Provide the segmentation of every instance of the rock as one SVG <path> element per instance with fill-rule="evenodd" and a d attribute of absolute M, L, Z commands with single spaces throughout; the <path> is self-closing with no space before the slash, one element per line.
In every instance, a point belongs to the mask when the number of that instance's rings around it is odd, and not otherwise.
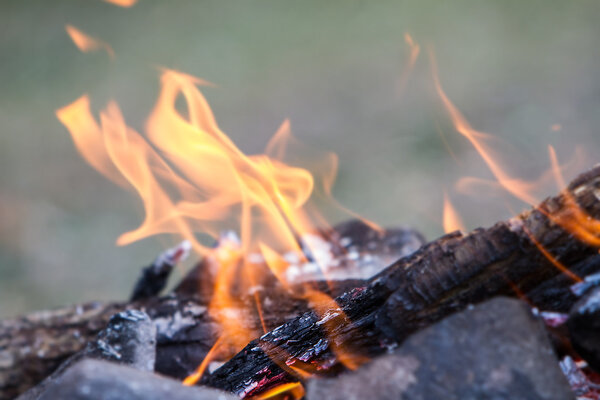
<path fill-rule="evenodd" d="M 85 357 L 106 360 L 128 365 L 143 371 L 153 371 L 156 357 L 156 326 L 147 314 L 138 310 L 126 310 L 112 316 L 106 328 L 98 334 L 97 339 L 89 343 L 83 352 Z"/>
<path fill-rule="evenodd" d="M 66 360 L 49 376 L 40 383 L 24 393 L 17 399 L 21 400 L 37 400 L 41 394 L 71 366 L 84 359 L 98 359 L 126 365 L 144 371 L 153 371 L 156 357 L 156 326 L 147 314 L 141 311 L 131 309 L 114 314 L 110 319 L 105 329 L 98 333 L 97 337 L 86 345 L 83 349 Z"/>
<path fill-rule="evenodd" d="M 40 400 L 162 400 L 166 399 L 187 400 L 234 400 L 238 398 L 210 388 L 183 386 L 181 382 L 145 371 L 140 371 L 133 368 L 105 361 L 87 359 L 76 363 L 63 373 L 61 377 L 50 384 L 40 396 Z"/>
<path fill-rule="evenodd" d="M 562 400 L 575 398 L 560 369 L 543 326 L 532 314 L 527 306 L 519 301 L 505 298 L 497 298 L 453 315 L 426 329 L 411 336 L 392 354 L 381 357 L 353 372 L 341 375 L 336 378 L 314 379 L 307 383 L 307 400 L 323 399 L 424 400 L 433 399 L 480 400 L 484 399 L 497 400 Z"/>
<path fill-rule="evenodd" d="M 567 323 L 571 343 L 576 352 L 596 371 L 600 371 L 600 287 L 596 287 L 587 292 L 582 299 L 577 302 L 570 311 Z"/>

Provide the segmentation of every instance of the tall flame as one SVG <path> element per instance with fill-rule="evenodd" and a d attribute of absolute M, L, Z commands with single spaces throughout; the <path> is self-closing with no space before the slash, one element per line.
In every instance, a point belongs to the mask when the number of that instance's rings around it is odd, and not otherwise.
<path fill-rule="evenodd" d="M 446 109 L 457 131 L 469 141 L 479 154 L 486 164 L 498 182 L 503 188 L 516 197 L 529 204 L 534 205 L 538 203 L 537 198 L 531 194 L 535 186 L 524 180 L 512 177 L 504 170 L 494 154 L 494 150 L 488 143 L 493 137 L 486 133 L 473 129 L 469 123 L 463 115 L 447 96 L 441 85 L 437 71 L 437 66 L 432 51 L 430 54 L 434 83 L 436 90 Z"/>
<path fill-rule="evenodd" d="M 459 110 L 449 99 L 441 86 L 438 75 L 434 55 L 430 52 L 434 83 L 438 94 L 450 116 L 456 130 L 468 140 L 476 150 L 487 165 L 501 187 L 517 198 L 532 205 L 536 205 L 538 201 L 532 193 L 545 180 L 549 177 L 554 177 L 555 181 L 561 190 L 565 188 L 565 182 L 553 147 L 549 146 L 549 153 L 552 167 L 542 175 L 538 181 L 531 182 L 511 177 L 504 169 L 501 162 L 494 155 L 493 149 L 488 145 L 490 135 L 473 129 Z M 594 219 L 579 206 L 571 193 L 567 190 L 563 190 L 565 205 L 557 212 L 551 213 L 539 208 L 537 209 L 543 213 L 552 221 L 582 241 L 591 246 L 600 247 L 600 220 Z M 572 272 L 554 256 L 524 227 L 524 231 L 543 256 L 549 260 L 554 266 L 571 279 L 577 282 L 582 279 Z M 464 187 L 468 182 L 477 182 L 476 178 L 462 181 Z"/>
<path fill-rule="evenodd" d="M 222 328 L 223 334 L 194 374 L 185 381 L 191 385 L 202 375 L 211 359 L 242 347 L 256 335 L 239 323 L 251 313 L 262 321 L 264 331 L 269 330 L 263 319 L 260 299 L 255 295 L 255 306 L 250 309 L 240 297 L 240 284 L 248 292 L 261 278 L 251 255 L 258 256 L 265 267 L 289 289 L 291 282 L 287 282 L 283 254 L 293 252 L 301 261 L 305 258 L 297 239 L 321 226 L 323 218 L 308 206 L 315 187 L 315 177 L 306 169 L 291 166 L 283 162 L 291 136 L 289 121 L 285 120 L 266 147 L 265 154 L 245 155 L 219 127 L 207 101 L 197 87 L 210 83 L 177 71 L 163 70 L 161 80 L 161 88 L 157 102 L 145 126 L 145 137 L 127 125 L 117 104 L 111 101 L 99 114 L 99 122 L 94 118 L 87 95 L 58 110 L 57 117 L 66 126 L 83 158 L 98 171 L 118 184 L 133 188 L 142 200 L 146 216 L 139 227 L 120 236 L 116 244 L 123 245 L 157 234 L 177 234 L 188 240 L 196 251 L 218 266 L 209 311 Z M 337 158 L 328 156 L 319 177 L 324 195 L 329 198 L 337 169 Z M 319 315 L 338 307 L 334 300 L 322 294 L 307 290 L 301 295 L 314 304 Z M 240 236 L 221 237 L 218 248 L 212 248 L 198 238 L 197 233 L 207 234 L 216 239 L 226 229 L 232 229 Z M 345 348 L 333 349 L 347 365 L 354 368 L 364 360 L 352 356 Z M 182 111 L 175 106 L 179 96 L 185 100 L 186 109 Z M 338 322 L 347 319 L 338 309 Z"/>

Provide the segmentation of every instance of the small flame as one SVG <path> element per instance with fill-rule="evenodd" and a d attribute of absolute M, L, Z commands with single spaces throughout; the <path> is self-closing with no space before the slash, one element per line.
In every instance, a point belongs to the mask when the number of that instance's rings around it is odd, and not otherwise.
<path fill-rule="evenodd" d="M 136 4 L 138 0 L 103 0 L 108 3 L 109 3 L 122 7 L 127 8 L 131 7 Z"/>
<path fill-rule="evenodd" d="M 444 194 L 443 217 L 443 227 L 445 233 L 450 233 L 456 231 L 466 231 L 464 224 L 461 218 L 452 204 L 446 192 Z"/>
<path fill-rule="evenodd" d="M 196 384 L 203 375 L 207 368 L 209 364 L 220 350 L 223 342 L 223 336 L 220 336 L 214 344 L 205 357 L 194 373 L 185 378 L 182 383 L 187 386 L 192 386 Z"/>
<path fill-rule="evenodd" d="M 280 399 L 299 400 L 303 398 L 305 394 L 304 386 L 299 382 L 292 382 L 290 383 L 285 383 L 268 390 L 261 394 L 255 397 L 249 398 L 252 400 L 271 400 Z"/>
<path fill-rule="evenodd" d="M 369 361 L 366 357 L 357 354 L 349 348 L 349 345 L 342 344 L 337 342 L 333 334 L 338 326 L 351 326 L 351 322 L 345 313 L 333 299 L 325 293 L 313 290 L 307 287 L 305 293 L 304 298 L 308 299 L 316 313 L 321 319 L 317 324 L 325 328 L 326 335 L 329 340 L 329 345 L 339 361 L 347 368 L 351 370 L 355 370 L 363 364 Z"/>
<path fill-rule="evenodd" d="M 407 61 L 398 80 L 397 87 L 397 93 L 400 94 L 402 93 L 408 81 L 408 79 L 413 70 L 417 60 L 420 53 L 420 46 L 414 41 L 412 37 L 409 33 L 405 33 L 404 38 L 405 42 L 409 49 L 410 53 Z"/>
<path fill-rule="evenodd" d="M 76 46 L 83 52 L 90 52 L 99 50 L 104 49 L 112 59 L 116 55 L 110 45 L 103 41 L 99 39 L 94 38 L 86 34 L 80 30 L 71 25 L 65 25 L 65 29 L 68 34 Z"/>
<path fill-rule="evenodd" d="M 600 247 L 600 220 L 593 218 L 579 206 L 570 191 L 563 190 L 563 193 L 566 200 L 563 209 L 558 213 L 551 213 L 547 215 L 551 220 L 562 227 L 580 240 L 592 246 Z M 554 148 L 549 145 L 549 153 L 552 166 L 552 171 L 555 177 L 557 184 L 561 190 L 565 188 L 566 186 Z"/>

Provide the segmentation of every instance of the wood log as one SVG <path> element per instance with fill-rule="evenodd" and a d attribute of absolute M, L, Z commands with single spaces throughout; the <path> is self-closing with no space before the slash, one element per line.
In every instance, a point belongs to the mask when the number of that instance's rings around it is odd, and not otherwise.
<path fill-rule="evenodd" d="M 472 302 L 476 302 L 498 293 L 526 292 L 533 302 L 543 308 L 562 310 L 568 309 L 575 299 L 568 289 L 572 281 L 553 269 L 523 231 L 525 226 L 541 244 L 565 264 L 584 275 L 600 270 L 600 257 L 594 247 L 586 245 L 549 221 L 544 213 L 559 214 L 567 208 L 564 194 L 548 200 L 534 210 L 508 222 L 498 224 L 487 230 L 477 230 L 469 235 L 451 234 L 431 243 L 409 258 L 398 262 L 367 283 L 358 279 L 338 285 L 338 293 L 355 286 L 359 288 L 337 298 L 352 323 L 339 325 L 335 332 L 325 334 L 317 321 L 323 319 L 314 313 L 308 313 L 263 337 L 259 345 L 251 345 L 245 349 L 247 356 L 235 356 L 224 368 L 208 378 L 214 385 L 238 392 L 248 392 L 248 388 L 254 384 L 256 391 L 267 388 L 281 381 L 298 379 L 298 373 L 280 360 L 286 360 L 307 369 L 316 364 L 322 372 L 330 373 L 343 369 L 336 355 L 331 353 L 331 337 L 344 346 L 354 341 L 348 348 L 352 354 L 364 353 L 370 357 L 389 345 L 393 346 L 406 334 Z M 181 378 L 190 373 L 204 357 L 219 333 L 219 328 L 206 311 L 206 297 L 181 290 L 166 297 L 145 299 L 137 302 L 91 303 L 49 311 L 44 311 L 0 322 L 0 399 L 12 398 L 46 377 L 64 360 L 78 351 L 105 326 L 110 316 L 125 309 L 137 308 L 146 311 L 158 325 L 157 371 Z M 594 218 L 599 215 L 596 203 L 599 172 L 597 168 L 579 177 L 570 185 L 576 199 Z M 267 326 L 277 326 L 306 309 L 307 303 L 286 297 L 286 303 L 275 301 L 276 306 L 266 314 Z M 227 380 L 219 379 L 219 374 L 244 359 L 244 367 Z M 257 335 L 261 332 L 258 321 L 250 318 L 246 327 Z M 258 380 L 260 367 L 267 372 Z M 240 384 L 247 374 L 249 385 Z M 306 344 L 292 343 L 307 338 Z M 188 281 L 196 289 L 198 282 Z M 332 314 L 334 324 L 340 318 Z M 300 331 L 292 333 L 294 325 Z M 278 362 L 282 367 L 277 375 Z"/>
<path fill-rule="evenodd" d="M 574 299 L 566 294 L 577 273 L 598 271 L 600 264 L 598 250 L 600 207 L 600 165 L 577 177 L 559 196 L 547 199 L 531 210 L 486 229 L 479 228 L 468 234 L 452 233 L 426 245 L 409 257 L 401 259 L 369 280 L 367 284 L 336 298 L 337 307 L 326 310 L 308 312 L 251 342 L 239 353 L 212 374 L 204 377 L 201 383 L 233 392 L 242 397 L 257 394 L 282 383 L 301 380 L 313 374 L 334 374 L 396 346 L 411 333 L 473 303 L 477 303 L 497 295 L 527 296 L 531 292 L 531 301 L 540 308 L 569 309 Z M 566 230 L 577 217 L 582 224 L 587 224 L 587 243 L 581 240 L 584 234 Z M 565 304 L 556 304 L 556 299 L 540 291 L 541 286 L 558 295 Z M 569 269 L 561 272 L 562 265 Z"/>
<path fill-rule="evenodd" d="M 139 309 L 147 312 L 157 326 L 156 371 L 181 380 L 193 372 L 202 361 L 221 333 L 220 327 L 207 311 L 207 297 L 182 291 L 158 298 L 149 298 L 133 302 L 94 302 L 33 313 L 16 318 L 0 321 L 0 400 L 12 399 L 42 381 L 74 354 L 79 352 L 103 329 L 114 314 L 129 309 Z M 305 301 L 292 298 L 279 286 L 273 284 L 268 292 L 261 293 L 261 297 L 270 296 L 272 306 L 264 308 L 264 322 L 267 326 L 276 327 L 309 309 Z M 347 280 L 333 286 L 320 282 L 314 284 L 324 291 L 329 291 L 331 295 L 338 295 L 364 282 L 359 280 Z M 250 337 L 257 337 L 263 333 L 261 321 L 251 314 L 241 322 Z M 251 307 L 255 297 L 249 296 L 244 299 L 245 307 Z M 204 268 L 201 262 L 193 271 L 200 271 Z M 231 350 L 231 356 L 240 348 Z"/>

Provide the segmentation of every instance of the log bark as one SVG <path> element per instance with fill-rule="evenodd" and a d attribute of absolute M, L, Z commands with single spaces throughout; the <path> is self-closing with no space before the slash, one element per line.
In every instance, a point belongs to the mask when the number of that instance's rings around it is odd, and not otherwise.
<path fill-rule="evenodd" d="M 0 400 L 12 399 L 42 381 L 74 354 L 80 352 L 107 324 L 111 316 L 124 310 L 133 309 L 143 310 L 151 317 L 157 328 L 156 371 L 181 380 L 193 372 L 202 361 L 221 333 L 219 325 L 208 312 L 206 295 L 182 291 L 158 298 L 150 298 L 132 302 L 94 302 L 33 313 L 16 318 L 0 321 Z M 267 326 L 276 327 L 309 309 L 305 301 L 294 299 L 279 286 L 273 284 L 269 291 L 261 295 L 270 297 L 272 306 L 264 308 L 264 322 Z M 330 295 L 338 295 L 362 283 L 359 279 L 340 282 L 335 286 L 327 285 L 323 282 L 314 283 L 324 291 L 335 290 Z M 251 337 L 256 337 L 264 333 L 260 320 L 251 314 L 239 321 Z M 245 307 L 251 307 L 255 297 L 249 296 L 244 299 Z M 201 271 L 203 267 L 201 263 L 194 271 Z M 230 354 L 234 354 L 240 349 L 233 349 Z"/>
<path fill-rule="evenodd" d="M 256 394 L 282 383 L 301 380 L 309 374 L 334 374 L 397 345 L 411 333 L 471 304 L 499 295 L 530 296 L 530 301 L 539 308 L 569 309 L 574 299 L 568 293 L 574 274 L 596 272 L 600 266 L 598 247 L 580 240 L 580 236 L 563 229 L 580 211 L 590 218 L 583 218 L 589 222 L 600 219 L 600 165 L 578 177 L 559 195 L 545 200 L 535 208 L 505 222 L 500 222 L 488 229 L 477 229 L 468 234 L 452 233 L 426 245 L 409 257 L 401 259 L 369 280 L 367 284 L 342 295 L 335 300 L 339 307 L 320 312 L 310 311 L 268 333 L 247 345 L 243 350 L 211 375 L 205 376 L 201 383 L 233 392 L 242 397 Z M 549 259 L 548 254 L 568 268 L 569 279 Z M 592 238 L 600 238 L 600 231 L 588 231 Z M 558 296 L 547 295 L 542 288 Z M 557 297 L 564 303 L 557 304 Z"/>
<path fill-rule="evenodd" d="M 191 325 L 202 326 L 202 335 L 188 334 L 186 339 L 190 352 L 190 357 L 196 356 L 201 360 L 214 342 L 212 326 L 204 308 L 193 298 L 185 299 L 167 297 L 134 303 L 115 302 L 109 303 L 94 302 L 47 311 L 38 312 L 17 318 L 0 321 L 0 399 L 12 399 L 43 380 L 74 354 L 82 350 L 107 324 L 111 316 L 126 309 L 146 309 L 159 328 L 160 333 L 157 337 L 157 357 L 174 359 L 164 354 L 177 352 L 180 339 L 178 333 Z M 179 312 L 175 318 L 174 308 Z"/>
<path fill-rule="evenodd" d="M 292 318 L 306 310 L 307 303 L 283 296 L 284 301 L 274 301 L 272 313 L 267 312 L 266 325 L 274 327 L 291 320 L 254 342 L 203 382 L 240 394 L 256 393 L 282 382 L 300 379 L 302 369 L 325 374 L 338 372 L 345 368 L 339 361 L 341 350 L 356 358 L 371 357 L 398 343 L 410 333 L 472 303 L 481 301 L 497 294 L 525 294 L 542 309 L 567 310 L 577 298 L 568 290 L 572 280 L 559 273 L 533 243 L 526 232 L 570 269 L 584 275 L 600 270 L 600 258 L 597 248 L 583 243 L 547 218 L 546 214 L 559 215 L 567 212 L 567 196 L 563 194 L 547 200 L 533 210 L 488 229 L 479 229 L 467 235 L 457 233 L 445 236 L 425 246 L 410 257 L 399 261 L 368 281 L 355 280 L 338 285 L 339 294 L 349 287 L 357 287 L 336 299 L 345 315 L 334 309 L 324 315 L 309 311 L 298 318 Z M 105 326 L 112 315 L 123 310 L 135 308 L 143 310 L 151 316 L 158 328 L 157 371 L 180 378 L 190 373 L 204 357 L 219 335 L 219 327 L 206 311 L 207 297 L 197 291 L 198 281 L 190 280 L 192 292 L 184 288 L 163 298 L 151 298 L 134 302 L 90 303 L 49 311 L 44 311 L 0 322 L 0 399 L 12 398 L 45 378 L 66 359 L 77 352 Z M 600 217 L 600 166 L 574 180 L 569 189 L 577 201 L 594 219 Z M 258 336 L 262 330 L 257 320 L 250 318 L 246 323 L 249 330 Z"/>

